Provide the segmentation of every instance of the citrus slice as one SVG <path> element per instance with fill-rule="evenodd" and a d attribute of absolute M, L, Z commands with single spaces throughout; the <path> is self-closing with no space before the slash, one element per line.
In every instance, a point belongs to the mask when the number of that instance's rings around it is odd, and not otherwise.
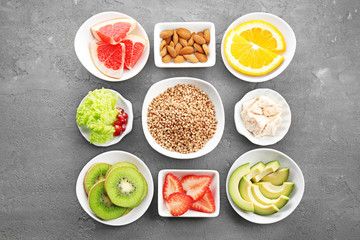
<path fill-rule="evenodd" d="M 121 41 L 121 43 L 125 44 L 125 63 L 124 68 L 128 70 L 132 69 L 135 65 L 141 56 L 144 50 L 147 46 L 147 40 L 143 38 L 136 35 L 130 34 L 127 37 Z"/>
<path fill-rule="evenodd" d="M 284 38 L 279 30 L 271 24 L 264 21 L 258 20 L 252 20 L 254 21 L 249 21 L 242 24 L 238 26 L 234 31 L 241 36 L 246 40 L 268 50 L 276 52 L 283 51 L 286 49 L 286 46 Z"/>
<path fill-rule="evenodd" d="M 230 30 L 225 40 L 224 52 L 227 59 L 231 66 L 237 71 L 247 75 L 257 76 L 266 74 L 270 72 L 279 66 L 282 62 L 284 58 L 281 56 L 273 52 L 263 48 L 251 42 L 247 41 L 233 30 Z"/>
<path fill-rule="evenodd" d="M 109 77 L 116 78 L 118 79 L 122 77 L 124 68 L 125 56 L 125 44 L 121 43 L 116 45 L 111 45 L 103 42 L 99 42 L 95 40 L 90 42 L 90 51 L 93 62 L 100 72 Z"/>
<path fill-rule="evenodd" d="M 95 25 L 90 28 L 92 35 L 99 41 L 100 41 L 113 45 L 117 44 L 123 39 L 132 31 L 135 29 L 137 21 L 133 19 L 129 19 L 115 18 L 117 19 L 113 19 L 101 22 Z"/>

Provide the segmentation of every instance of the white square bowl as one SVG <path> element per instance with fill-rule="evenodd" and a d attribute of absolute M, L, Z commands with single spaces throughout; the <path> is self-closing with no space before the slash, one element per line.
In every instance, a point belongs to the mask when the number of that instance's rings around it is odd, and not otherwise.
<path fill-rule="evenodd" d="M 216 44 L 215 25 L 211 22 L 163 22 L 161 23 L 157 23 L 154 28 L 154 57 L 155 65 L 160 68 L 191 68 L 210 67 L 214 66 L 216 61 Z M 162 62 L 162 58 L 160 55 L 160 44 L 162 40 L 160 37 L 160 33 L 165 30 L 174 30 L 179 28 L 185 28 L 192 32 L 196 32 L 202 31 L 206 29 L 210 29 L 210 40 L 209 47 L 210 53 L 208 57 L 208 61 L 204 63 L 198 62 L 200 63 L 194 63 L 186 62 L 178 64 L 172 63 L 174 62 L 164 63 Z"/>
<path fill-rule="evenodd" d="M 211 177 L 212 181 L 209 187 L 213 195 L 215 203 L 215 213 L 205 213 L 189 209 L 186 213 L 177 217 L 205 217 L 203 218 L 218 217 L 220 210 L 220 180 L 218 171 L 214 170 L 202 170 L 180 169 L 164 169 L 158 172 L 158 212 L 160 216 L 165 217 L 174 217 L 170 213 L 166 205 L 166 202 L 163 197 L 163 187 L 166 174 L 171 173 L 177 177 L 181 180 L 184 176 L 189 175 L 206 175 Z"/>

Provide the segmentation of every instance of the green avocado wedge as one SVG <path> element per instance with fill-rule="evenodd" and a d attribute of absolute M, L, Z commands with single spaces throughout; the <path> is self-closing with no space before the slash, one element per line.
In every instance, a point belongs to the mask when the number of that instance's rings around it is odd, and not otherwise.
<path fill-rule="evenodd" d="M 273 204 L 278 208 L 280 209 L 286 205 L 289 200 L 289 197 L 282 195 L 279 198 L 275 199 L 270 199 L 265 197 L 261 192 L 259 188 L 259 186 L 252 184 L 251 189 L 252 194 L 256 200 L 260 203 L 264 205 L 269 205 Z"/>
<path fill-rule="evenodd" d="M 276 171 L 280 166 L 280 163 L 277 161 L 271 161 L 266 164 L 264 170 L 257 175 L 252 178 L 251 180 L 254 182 L 258 182 L 264 177 L 270 173 L 272 173 Z"/>
<path fill-rule="evenodd" d="M 235 170 L 232 174 L 229 180 L 228 186 L 229 192 L 229 194 L 231 198 L 237 206 L 246 211 L 253 212 L 254 212 L 254 205 L 252 202 L 244 200 L 240 194 L 239 189 L 239 183 L 243 176 L 247 175 L 250 171 L 249 163 L 245 163 L 247 164 L 242 165 Z"/>
<path fill-rule="evenodd" d="M 291 192 L 292 192 L 295 185 L 295 183 L 293 182 L 285 182 L 280 186 L 273 185 L 272 183 L 268 182 L 262 182 L 258 183 L 253 183 L 258 186 L 261 192 L 266 198 L 273 199 L 279 198 L 282 195 L 289 196 Z"/>
<path fill-rule="evenodd" d="M 281 185 L 285 182 L 287 181 L 289 174 L 289 168 L 284 168 L 280 169 L 263 177 L 260 181 L 261 182 L 268 182 L 272 183 L 272 184 L 277 186 Z"/>
<path fill-rule="evenodd" d="M 279 208 L 272 204 L 265 205 L 257 201 L 254 197 L 251 190 L 252 184 L 250 180 L 246 177 L 246 176 L 242 178 L 240 182 L 239 189 L 241 196 L 244 200 L 252 202 L 254 206 L 254 212 L 260 215 L 271 215 L 278 212 Z"/>
<path fill-rule="evenodd" d="M 257 163 L 250 168 L 250 172 L 247 176 L 248 179 L 250 179 L 254 177 L 263 171 L 265 167 L 265 164 L 261 161 Z"/>

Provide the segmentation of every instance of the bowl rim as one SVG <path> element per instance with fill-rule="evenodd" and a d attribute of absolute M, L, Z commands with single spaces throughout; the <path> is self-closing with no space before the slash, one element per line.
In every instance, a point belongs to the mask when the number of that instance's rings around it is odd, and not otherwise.
<path fill-rule="evenodd" d="M 81 63 L 84 68 L 89 72 L 96 77 L 101 79 L 102 80 L 110 82 L 120 82 L 128 80 L 134 77 L 139 73 L 140 73 L 145 66 L 149 58 L 151 45 L 150 46 L 150 41 L 148 36 L 145 30 L 139 22 L 134 18 L 124 13 L 113 11 L 108 11 L 104 12 L 101 12 L 96 14 L 92 16 L 82 23 L 82 24 L 78 29 L 75 35 L 74 42 L 74 49 L 77 57 Z M 119 79 L 109 77 L 105 75 L 101 72 L 95 67 L 96 71 L 93 71 L 89 69 L 88 64 L 85 63 L 83 59 L 83 55 L 81 54 L 77 43 L 78 39 L 82 33 L 84 27 L 85 28 L 87 24 L 88 26 L 88 22 L 90 22 L 94 19 L 102 17 L 110 14 L 114 15 L 119 15 L 118 18 L 127 18 L 136 20 L 136 28 L 139 28 L 147 42 L 147 47 L 143 53 L 145 55 L 145 59 L 143 65 L 139 67 L 137 72 L 133 72 L 133 73 L 126 77 L 124 77 L 124 75 Z M 113 18 L 109 18 L 108 20 L 112 19 Z M 88 30 L 90 31 L 90 27 Z M 94 64 L 93 61 L 92 64 Z"/>
<path fill-rule="evenodd" d="M 78 201 L 82 208 L 90 217 L 99 222 L 106 225 L 113 226 L 122 226 L 127 225 L 137 220 L 145 214 L 149 207 L 152 201 L 154 193 L 154 184 L 152 175 L 150 170 L 146 164 L 140 158 L 133 154 L 129 152 L 118 150 L 111 150 L 113 151 L 108 151 L 97 155 L 87 162 L 81 170 L 78 176 L 75 187 L 76 189 L 76 196 Z M 148 192 L 149 200 L 145 201 L 145 200 L 137 207 L 139 212 L 134 218 L 128 221 L 119 223 L 115 223 L 116 220 L 121 219 L 121 217 L 116 219 L 110 220 L 103 220 L 99 218 L 92 212 L 90 208 L 88 209 L 82 205 L 88 205 L 87 199 L 85 202 L 80 199 L 82 198 L 80 195 L 86 194 L 83 185 L 83 178 L 90 167 L 94 164 L 98 162 L 107 162 L 101 159 L 107 159 L 105 155 L 114 154 L 125 155 L 129 156 L 134 159 L 135 162 L 142 166 L 145 170 L 147 174 L 150 181 L 147 181 L 148 185 Z M 141 209 L 139 208 L 144 202 L 145 204 Z"/>
<path fill-rule="evenodd" d="M 222 137 L 224 131 L 225 125 L 225 116 L 223 104 L 220 96 L 215 87 L 211 84 L 206 81 L 197 78 L 187 77 L 174 77 L 170 78 L 164 79 L 153 84 L 148 90 L 146 94 L 143 102 L 142 111 L 142 126 L 143 132 L 147 141 L 152 148 L 161 154 L 171 158 L 178 159 L 191 159 L 198 158 L 205 155 L 209 153 L 215 149 L 219 143 Z M 201 151 L 204 150 L 211 139 L 209 140 L 203 148 L 196 152 L 191 153 L 187 154 L 183 154 L 176 152 L 172 152 L 162 147 L 158 144 L 155 141 L 148 130 L 147 125 L 147 117 L 148 107 L 151 102 L 153 98 L 150 101 L 150 93 L 159 85 L 166 82 L 173 82 L 173 86 L 177 85 L 186 80 L 188 80 L 206 85 L 208 87 L 213 91 L 215 97 L 219 102 L 220 111 L 219 115 L 223 120 L 221 126 L 217 117 L 218 122 L 216 131 L 221 131 L 219 136 L 215 139 L 213 136 L 214 141 L 212 145 L 205 151 Z M 209 96 L 208 92 L 205 91 L 199 87 L 198 88 L 202 90 Z M 149 100 L 148 104 L 145 103 Z"/>
<path fill-rule="evenodd" d="M 229 202 L 234 211 L 240 216 L 246 220 L 253 223 L 260 224 L 270 224 L 278 222 L 286 218 L 297 208 L 301 201 L 303 197 L 305 189 L 305 180 L 302 172 L 300 168 L 294 160 L 284 153 L 278 150 L 270 148 L 258 148 L 246 152 L 239 156 L 234 162 L 231 166 L 228 172 L 226 180 L 226 195 Z M 300 178 L 301 183 L 299 190 L 299 197 L 295 199 L 296 203 L 291 209 L 287 210 L 287 213 L 280 218 L 276 219 L 271 218 L 274 215 L 263 216 L 269 218 L 274 220 L 272 221 L 264 222 L 255 220 L 251 217 L 253 213 L 249 217 L 243 213 L 247 211 L 241 209 L 234 203 L 230 196 L 228 186 L 229 180 L 232 173 L 235 169 L 231 171 L 233 167 L 237 165 L 241 166 L 241 158 L 247 155 L 252 154 L 258 151 L 267 151 L 281 155 L 288 161 L 293 164 Z M 295 172 L 291 168 L 290 171 Z M 300 184 L 295 182 L 295 185 Z"/>
<path fill-rule="evenodd" d="M 220 175 L 218 171 L 217 170 L 205 169 L 163 169 L 159 171 L 158 176 L 158 214 L 162 217 L 168 217 L 173 218 L 171 217 L 196 218 L 212 218 L 217 217 L 219 216 L 221 204 L 220 205 L 221 200 L 220 195 L 221 190 L 220 183 Z M 164 181 L 164 177 L 165 177 L 167 173 L 189 173 L 188 175 L 200 173 L 211 173 L 215 175 L 216 181 L 217 182 L 214 182 L 217 193 L 215 198 L 214 196 L 215 205 L 216 209 L 214 213 L 205 213 L 194 211 L 194 216 L 186 216 L 186 212 L 185 214 L 180 216 L 164 215 L 162 209 L 161 211 L 161 206 L 164 204 L 165 200 L 163 199 L 162 192 L 163 185 Z"/>
<path fill-rule="evenodd" d="M 273 14 L 264 12 L 252 12 L 254 13 L 249 13 L 241 16 L 233 21 L 227 28 L 223 35 L 221 46 L 221 54 L 223 62 L 225 66 L 232 75 L 239 79 L 247 82 L 251 82 L 256 83 L 268 81 L 273 79 L 280 75 L 290 64 L 295 54 L 296 50 L 297 41 L 296 40 L 296 36 L 293 30 L 289 24 L 283 19 Z M 232 28 L 231 26 L 236 23 L 239 22 L 245 18 L 250 17 L 254 17 L 253 21 L 257 19 L 255 18 L 260 15 L 275 19 L 281 22 L 285 28 L 289 31 L 289 37 L 293 38 L 294 44 L 294 48 L 290 50 L 290 55 L 287 62 L 283 62 L 280 66 L 269 73 L 261 76 L 254 76 L 246 75 L 236 71 L 228 62 L 225 55 L 224 48 L 225 43 L 225 39 L 228 33 Z"/>
<path fill-rule="evenodd" d="M 128 134 L 132 131 L 133 127 L 133 120 L 134 118 L 132 106 L 131 102 L 123 97 L 120 93 L 115 90 L 111 89 L 104 88 L 105 90 L 109 90 L 113 93 L 115 94 L 124 102 L 126 106 L 129 110 L 130 111 L 126 112 L 128 115 L 128 120 L 125 132 L 118 136 L 116 136 L 112 139 L 107 141 L 107 142 L 102 144 L 100 143 L 90 143 L 98 147 L 106 147 L 114 145 L 118 143 Z M 89 142 L 89 140 L 87 136 L 86 138 L 84 131 L 85 133 L 86 126 L 84 126 L 80 127 L 80 126 L 76 124 L 82 136 Z M 88 97 L 89 93 L 81 100 L 77 108 L 77 111 L 79 107 L 80 107 L 84 100 Z M 95 89 L 91 91 L 98 90 L 100 89 Z"/>

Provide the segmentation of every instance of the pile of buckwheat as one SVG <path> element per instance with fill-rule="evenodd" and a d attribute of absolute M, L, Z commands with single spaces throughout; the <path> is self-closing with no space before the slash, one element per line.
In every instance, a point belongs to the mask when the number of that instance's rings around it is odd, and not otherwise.
<path fill-rule="evenodd" d="M 211 101 L 205 93 L 193 85 L 189 84 L 179 84 L 174 87 L 169 88 L 163 93 L 153 99 L 149 106 L 147 117 L 148 130 L 157 143 L 167 150 L 173 151 L 185 154 L 195 152 L 203 148 L 208 141 L 212 138 L 216 130 L 217 123 L 214 106 Z"/>

